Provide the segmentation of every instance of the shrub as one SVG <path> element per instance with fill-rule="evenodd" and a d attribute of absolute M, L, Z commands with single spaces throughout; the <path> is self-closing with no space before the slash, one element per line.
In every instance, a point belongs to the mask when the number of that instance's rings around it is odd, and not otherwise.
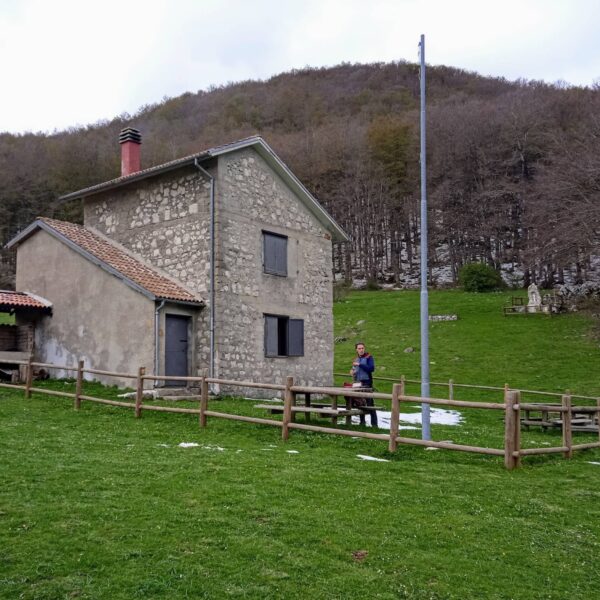
<path fill-rule="evenodd" d="M 350 285 L 343 281 L 338 282 L 334 283 L 333 288 L 333 302 L 344 302 L 350 290 Z"/>
<path fill-rule="evenodd" d="M 364 289 L 370 291 L 380 290 L 380 286 L 377 280 L 377 279 L 372 278 L 368 278 Z"/>
<path fill-rule="evenodd" d="M 500 273 L 490 266 L 483 263 L 470 263 L 462 267 L 459 272 L 459 283 L 466 292 L 487 292 L 503 288 L 504 284 Z"/>

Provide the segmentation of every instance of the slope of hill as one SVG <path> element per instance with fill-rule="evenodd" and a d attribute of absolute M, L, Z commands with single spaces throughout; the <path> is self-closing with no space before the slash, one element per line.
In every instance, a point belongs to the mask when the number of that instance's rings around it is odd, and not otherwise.
<path fill-rule="evenodd" d="M 77 220 L 81 216 L 79 206 L 58 206 L 57 196 L 116 176 L 120 164 L 116 140 L 120 129 L 131 123 L 144 134 L 143 166 L 150 166 L 214 145 L 257 133 L 266 139 L 353 237 L 353 243 L 335 250 L 335 269 L 345 277 L 385 278 L 405 284 L 413 282 L 419 243 L 418 210 L 418 69 L 416 64 L 400 62 L 387 64 L 343 64 L 332 68 L 306 69 L 278 75 L 266 81 L 247 81 L 173 98 L 105 122 L 52 134 L 0 135 L 0 242 L 5 242 L 38 214 Z M 599 89 L 563 88 L 536 82 L 510 82 L 446 67 L 428 68 L 428 136 L 429 190 L 432 215 L 430 240 L 434 266 L 443 267 L 447 278 L 454 279 L 462 263 L 480 259 L 516 273 L 516 279 L 547 284 L 567 278 L 589 279 L 600 228 L 600 97 Z M 0 264 L 0 287 L 11 284 L 12 258 L 4 251 Z"/>

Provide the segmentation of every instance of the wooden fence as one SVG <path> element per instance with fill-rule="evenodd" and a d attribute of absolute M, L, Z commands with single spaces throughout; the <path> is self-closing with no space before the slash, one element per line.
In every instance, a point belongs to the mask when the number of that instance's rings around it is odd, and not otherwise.
<path fill-rule="evenodd" d="M 72 398 L 76 409 L 80 409 L 82 400 L 132 409 L 136 418 L 140 418 L 144 410 L 198 415 L 200 428 L 206 427 L 208 418 L 219 418 L 278 427 L 282 429 L 282 439 L 286 442 L 292 429 L 386 441 L 390 452 L 394 452 L 399 444 L 414 445 L 504 457 L 504 466 L 509 470 L 520 466 L 521 457 L 541 454 L 562 453 L 565 458 L 571 458 L 574 451 L 600 447 L 600 398 L 590 398 L 596 401 L 596 406 L 573 407 L 572 397 L 589 398 L 584 396 L 561 395 L 561 406 L 552 406 L 551 410 L 562 414 L 562 445 L 557 447 L 521 448 L 521 410 L 543 410 L 544 405 L 521 402 L 521 394 L 526 391 L 510 389 L 507 385 L 503 388 L 462 384 L 453 385 L 481 389 L 502 390 L 504 402 L 486 402 L 457 400 L 453 398 L 452 379 L 448 384 L 450 398 L 426 398 L 405 394 L 405 384 L 417 380 L 407 380 L 402 376 L 401 381 L 385 378 L 393 383 L 392 393 L 373 392 L 369 393 L 349 389 L 295 385 L 293 377 L 287 377 L 284 384 L 274 384 L 203 377 L 147 376 L 143 367 L 139 368 L 137 374 L 117 373 L 84 367 L 84 362 L 80 361 L 76 367 L 34 362 L 26 362 L 26 378 L 24 385 L 6 384 L 0 383 L 0 387 L 11 389 L 24 389 L 26 399 L 33 393 Z M 501 411 L 504 416 L 504 448 L 491 448 L 398 436 L 401 408 L 402 403 L 407 402 L 449 407 Z M 308 411 L 307 407 L 295 405 L 297 394 L 314 394 L 387 400 L 391 402 L 390 433 L 376 433 L 295 422 L 295 414 Z M 278 391 L 283 393 L 283 419 L 279 420 L 227 413 L 209 410 L 209 384 Z M 201 390 L 198 409 L 155 405 L 144 403 L 144 381 L 161 381 L 166 380 L 200 384 Z M 135 402 L 117 401 L 82 394 L 85 373 L 135 380 Z M 76 373 L 75 393 L 33 387 L 33 376 L 34 366 Z M 574 445 L 571 423 L 574 411 L 596 414 L 599 424 L 598 441 Z M 525 390 L 529 393 L 547 394 L 543 392 Z"/>
<path fill-rule="evenodd" d="M 505 391 L 506 385 L 504 387 L 472 384 L 466 384 L 456 383 L 452 378 L 446 382 L 429 382 L 430 387 L 439 387 L 448 388 L 448 394 L 450 399 L 454 399 L 454 390 L 457 388 L 490 391 Z M 391 383 L 402 382 L 413 384 L 422 384 L 421 380 L 405 378 L 403 374 L 397 377 L 374 376 L 372 380 Z M 518 390 L 523 394 L 527 394 L 551 397 L 562 398 L 563 393 L 523 389 Z M 569 393 L 572 399 L 580 399 L 585 400 L 600 401 L 600 397 L 572 394 Z M 347 379 L 351 379 L 350 374 L 338 373 L 334 373 L 335 377 Z"/>

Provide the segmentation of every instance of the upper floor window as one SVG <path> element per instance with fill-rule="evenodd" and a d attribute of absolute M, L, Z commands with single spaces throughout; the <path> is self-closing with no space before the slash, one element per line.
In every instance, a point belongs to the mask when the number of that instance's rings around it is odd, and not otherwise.
<path fill-rule="evenodd" d="M 271 232 L 263 231 L 263 265 L 265 273 L 283 276 L 287 276 L 287 246 L 288 240 L 287 236 L 276 234 Z"/>

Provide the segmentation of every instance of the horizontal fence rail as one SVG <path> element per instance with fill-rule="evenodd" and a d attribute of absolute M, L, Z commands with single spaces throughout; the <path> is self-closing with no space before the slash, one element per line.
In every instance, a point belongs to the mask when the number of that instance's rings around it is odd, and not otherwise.
<path fill-rule="evenodd" d="M 458 388 L 493 391 L 504 391 L 505 387 L 471 384 L 458 383 L 451 379 L 447 382 L 430 382 L 429 386 L 447 387 L 452 392 L 453 388 Z M 394 383 L 399 383 L 422 384 L 421 380 L 417 379 L 408 379 L 403 376 L 395 377 L 373 376 L 373 381 L 382 381 Z M 519 388 L 518 391 L 524 394 L 541 395 L 561 398 L 564 393 L 556 392 L 551 392 L 535 390 L 531 390 Z M 575 394 L 571 394 L 571 398 L 576 398 L 584 400 L 597 400 L 598 397 Z M 346 373 L 334 373 L 334 376 L 351 380 L 351 375 Z"/>
<path fill-rule="evenodd" d="M 449 398 L 420 397 L 404 393 L 406 384 L 421 381 L 398 378 L 380 377 L 376 379 L 393 383 L 392 393 L 370 392 L 349 388 L 297 385 L 292 377 L 287 377 L 284 384 L 244 381 L 201 376 L 147 375 L 141 366 L 136 374 L 114 372 L 86 367 L 81 360 L 77 366 L 37 362 L 31 360 L 14 362 L 25 367 L 25 385 L 0 383 L 0 388 L 24 390 L 26 399 L 33 393 L 74 399 L 74 409 L 80 409 L 82 400 L 116 407 L 133 409 L 136 418 L 141 417 L 143 411 L 149 411 L 198 415 L 200 427 L 206 427 L 208 417 L 278 427 L 285 442 L 291 430 L 307 431 L 375 440 L 387 442 L 391 453 L 400 444 L 443 449 L 504 457 L 505 468 L 510 469 L 518 467 L 522 457 L 560 453 L 566 458 L 570 458 L 574 451 L 600 448 L 600 398 L 569 394 L 558 394 L 533 390 L 515 390 L 506 385 L 502 387 L 459 384 L 450 379 L 448 383 L 430 383 L 435 386 L 448 387 Z M 504 411 L 504 448 L 491 448 L 399 436 L 400 409 L 403 403 L 413 403 L 462 408 Z M 228 413 L 208 409 L 210 384 L 242 388 L 261 389 L 283 392 L 283 403 L 261 408 L 271 408 L 284 414 L 280 420 Z M 336 425 L 338 416 L 345 416 L 347 425 L 352 414 L 369 414 L 369 409 L 374 411 L 379 407 L 359 406 L 353 409 L 352 398 L 390 401 L 391 406 L 390 433 L 380 433 L 295 422 L 295 415 L 304 413 L 308 422 L 311 413 L 331 417 Z M 535 411 L 544 414 L 555 413 L 561 416 L 557 421 L 562 430 L 562 442 L 560 446 L 540 448 L 521 448 L 521 411 Z M 144 403 L 144 382 L 149 381 L 158 382 L 167 380 L 200 385 L 199 408 L 189 408 Z M 130 402 L 100 398 L 82 394 L 85 374 L 135 380 L 135 402 Z M 66 392 L 33 386 L 34 368 L 44 368 L 76 373 L 75 392 Z M 595 416 L 598 420 L 598 441 L 579 444 L 573 444 L 573 417 L 589 413 L 592 424 Z M 454 387 L 484 390 L 503 391 L 502 402 L 481 402 L 454 399 Z M 560 398 L 560 403 L 525 403 L 520 400 L 523 393 L 543 395 Z M 311 406 L 309 401 L 311 394 L 332 397 L 333 404 L 324 409 L 321 405 Z M 596 400 L 596 406 L 573 406 L 573 398 Z M 547 420 L 522 420 L 526 424 L 536 423 L 545 427 L 554 424 Z M 346 399 L 346 409 L 337 408 L 337 400 L 340 396 Z M 297 395 L 305 395 L 305 405 L 296 406 Z M 345 373 L 334 376 L 348 377 Z"/>

